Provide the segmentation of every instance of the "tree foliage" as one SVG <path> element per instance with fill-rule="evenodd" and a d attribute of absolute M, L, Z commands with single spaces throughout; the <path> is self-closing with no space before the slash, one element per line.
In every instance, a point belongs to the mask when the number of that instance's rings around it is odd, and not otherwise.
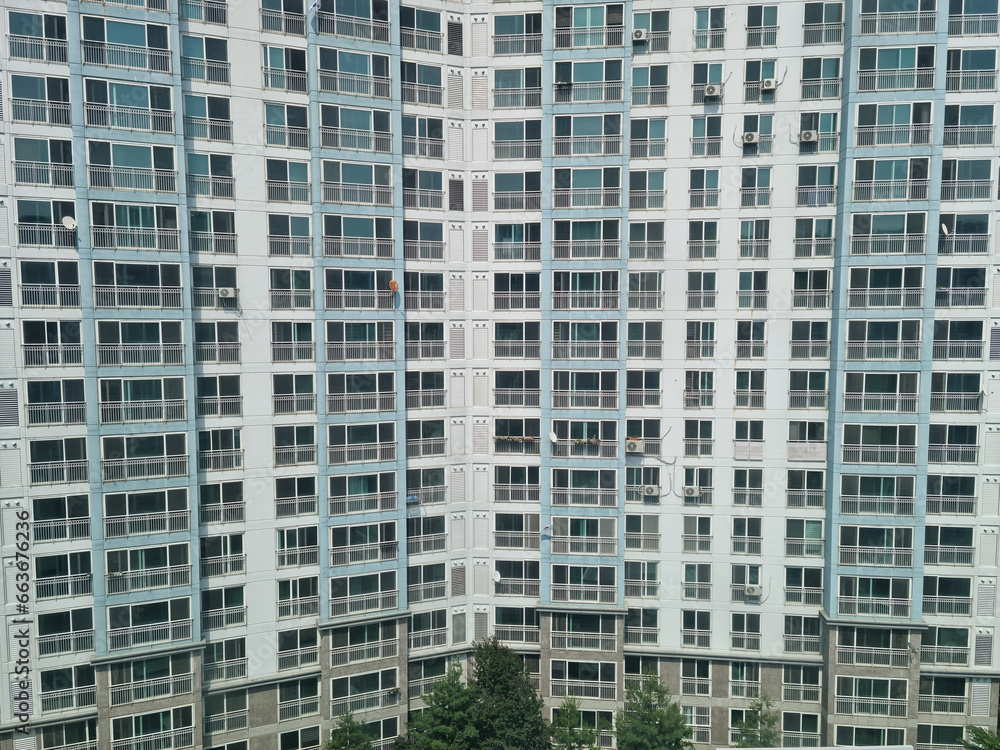
<path fill-rule="evenodd" d="M 971 725 L 966 727 L 966 738 L 962 740 L 962 746 L 967 750 L 1000 750 L 1000 736 L 997 732 L 977 726 Z"/>
<path fill-rule="evenodd" d="M 455 664 L 443 679 L 422 696 L 428 708 L 413 715 L 406 737 L 396 743 L 403 750 L 549 750 L 550 730 L 541 713 L 542 702 L 527 677 L 522 660 L 494 638 L 476 645 L 474 649 L 474 666 L 468 684 L 461 682 L 461 669 Z"/>
<path fill-rule="evenodd" d="M 325 750 L 371 750 L 372 746 L 371 736 L 366 732 L 364 725 L 355 720 L 354 715 L 350 712 L 341 716 L 336 726 L 332 729 L 330 737 L 325 746 Z"/>
<path fill-rule="evenodd" d="M 566 697 L 558 708 L 551 725 L 553 746 L 556 750 L 594 750 L 596 746 L 598 733 L 601 728 L 581 727 L 579 704 L 578 698 Z"/>
<path fill-rule="evenodd" d="M 757 698 L 753 699 L 745 710 L 743 720 L 737 723 L 735 727 L 741 735 L 735 747 L 748 748 L 773 748 L 782 746 L 782 735 L 780 727 L 780 715 L 770 698 L 763 693 Z"/>
<path fill-rule="evenodd" d="M 422 695 L 427 708 L 412 715 L 406 738 L 397 742 L 396 747 L 405 750 L 478 750 L 480 743 L 477 699 L 472 689 L 461 681 L 461 669 L 457 664 L 451 666 L 443 679 Z"/>
<path fill-rule="evenodd" d="M 626 688 L 625 708 L 617 713 L 616 720 L 616 734 L 618 750 L 689 750 L 691 746 L 690 738 L 692 734 L 679 705 L 672 697 L 669 691 L 655 675 L 650 674 Z"/>

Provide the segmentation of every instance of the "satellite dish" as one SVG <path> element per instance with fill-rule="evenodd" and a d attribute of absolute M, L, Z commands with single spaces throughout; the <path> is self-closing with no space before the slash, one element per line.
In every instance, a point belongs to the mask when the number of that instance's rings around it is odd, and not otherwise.
<path fill-rule="evenodd" d="M 502 579 L 502 577 L 499 571 L 495 570 L 493 574 L 493 578 L 494 582 L 499 583 Z"/>
<path fill-rule="evenodd" d="M 946 224 L 942 223 L 941 226 L 941 230 L 944 235 L 947 236 L 950 234 L 949 230 Z"/>
<path fill-rule="evenodd" d="M 76 219 L 70 216 L 64 216 L 61 222 L 64 227 L 71 231 L 77 229 L 78 223 Z"/>
<path fill-rule="evenodd" d="M 558 437 L 554 431 L 551 431 L 549 435 L 550 441 L 552 442 L 556 442 L 558 441 Z"/>

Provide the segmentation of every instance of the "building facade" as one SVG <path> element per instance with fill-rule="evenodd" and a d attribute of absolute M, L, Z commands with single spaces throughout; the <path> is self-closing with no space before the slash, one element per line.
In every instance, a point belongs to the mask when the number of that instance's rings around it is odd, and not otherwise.
<path fill-rule="evenodd" d="M 6 632 L 0 648 L 12 691 L 0 707 L 2 750 L 310 749 L 325 742 L 332 721 L 351 710 L 387 749 L 424 693 L 475 641 L 494 634 L 521 654 L 549 710 L 569 695 L 582 698 L 584 722 L 610 721 L 629 684 L 654 669 L 679 699 L 699 747 L 729 745 L 748 700 L 765 693 L 778 705 L 785 747 L 896 744 L 953 750 L 967 724 L 996 727 L 1000 658 L 995 637 L 1000 495 L 1000 328 L 991 262 L 997 206 L 997 0 L 738 3 L 424 2 L 404 6 L 380 0 L 253 0 L 6 0 L 0 153 L 0 531 Z"/>

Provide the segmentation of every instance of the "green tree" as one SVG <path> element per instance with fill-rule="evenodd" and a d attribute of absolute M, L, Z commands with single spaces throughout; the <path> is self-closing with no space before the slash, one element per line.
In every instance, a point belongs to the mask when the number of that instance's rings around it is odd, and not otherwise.
<path fill-rule="evenodd" d="M 350 712 L 341 716 L 340 720 L 331 732 L 330 738 L 325 746 L 325 750 L 371 750 L 372 746 L 371 736 L 366 732 L 364 725 L 355 720 L 354 715 Z"/>
<path fill-rule="evenodd" d="M 669 691 L 655 675 L 651 674 L 626 688 L 625 708 L 616 715 L 616 733 L 618 750 L 688 750 L 692 747 L 690 740 L 692 732 L 679 705 L 672 697 Z"/>
<path fill-rule="evenodd" d="M 970 725 L 966 727 L 967 737 L 961 741 L 962 746 L 967 750 L 1000 750 L 1000 736 L 997 732 L 977 726 Z"/>
<path fill-rule="evenodd" d="M 556 750 L 595 750 L 599 728 L 592 728 L 581 725 L 579 706 L 579 700 L 572 697 L 566 697 L 558 708 L 551 725 L 553 745 Z"/>
<path fill-rule="evenodd" d="M 461 682 L 461 668 L 454 663 L 440 682 L 422 696 L 427 708 L 412 715 L 408 728 L 408 735 L 396 742 L 396 747 L 402 750 L 480 750 L 478 697 L 474 688 Z"/>
<path fill-rule="evenodd" d="M 523 660 L 495 638 L 476 644 L 473 655 L 474 661 L 472 684 L 478 694 L 480 711 L 481 743 L 478 750 L 549 750 L 551 732 L 542 715 L 543 702 L 527 677 Z"/>
<path fill-rule="evenodd" d="M 780 725 L 780 715 L 770 698 L 763 693 L 757 698 L 753 699 L 744 711 L 743 720 L 737 723 L 735 727 L 740 733 L 736 747 L 747 748 L 774 748 L 783 746 Z"/>

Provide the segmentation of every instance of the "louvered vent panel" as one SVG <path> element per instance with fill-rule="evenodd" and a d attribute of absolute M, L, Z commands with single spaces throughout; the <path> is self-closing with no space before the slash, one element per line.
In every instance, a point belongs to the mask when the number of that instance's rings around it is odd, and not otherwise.
<path fill-rule="evenodd" d="M 451 586 L 452 596 L 464 596 L 466 592 L 466 570 L 464 565 L 456 565 L 452 567 L 452 577 Z"/>
<path fill-rule="evenodd" d="M 489 262 L 489 231 L 486 229 L 473 229 L 472 235 L 473 239 L 473 262 Z"/>
<path fill-rule="evenodd" d="M 462 277 L 454 277 L 449 280 L 450 311 L 464 311 L 465 307 L 465 279 Z"/>
<path fill-rule="evenodd" d="M 474 641 L 480 641 L 485 640 L 488 636 L 488 613 L 482 612 L 474 612 Z M 488 592 L 488 578 L 487 580 L 487 594 Z"/>
<path fill-rule="evenodd" d="M 0 390 L 0 427 L 17 427 L 19 423 L 18 412 L 18 392 L 14 389 Z"/>
<path fill-rule="evenodd" d="M 450 358 L 453 360 L 465 360 L 465 331 L 461 328 L 455 327 L 451 329 L 450 352 Z"/>
<path fill-rule="evenodd" d="M 464 108 L 463 86 L 463 80 L 461 75 L 448 75 L 447 79 L 448 91 L 447 97 L 448 107 L 451 109 L 458 109 L 460 110 Z"/>
<path fill-rule="evenodd" d="M 478 455 L 489 455 L 489 426 L 484 424 L 477 424 L 473 426 L 473 445 L 474 453 Z M 477 500 L 481 498 L 476 497 Z"/>
<path fill-rule="evenodd" d="M 489 190 L 488 181 L 484 180 L 473 180 L 472 184 L 473 198 L 473 211 L 489 211 Z"/>
<path fill-rule="evenodd" d="M 466 640 L 466 614 L 461 612 L 459 613 L 454 613 L 452 617 L 452 643 L 455 644 L 464 643 Z"/>

